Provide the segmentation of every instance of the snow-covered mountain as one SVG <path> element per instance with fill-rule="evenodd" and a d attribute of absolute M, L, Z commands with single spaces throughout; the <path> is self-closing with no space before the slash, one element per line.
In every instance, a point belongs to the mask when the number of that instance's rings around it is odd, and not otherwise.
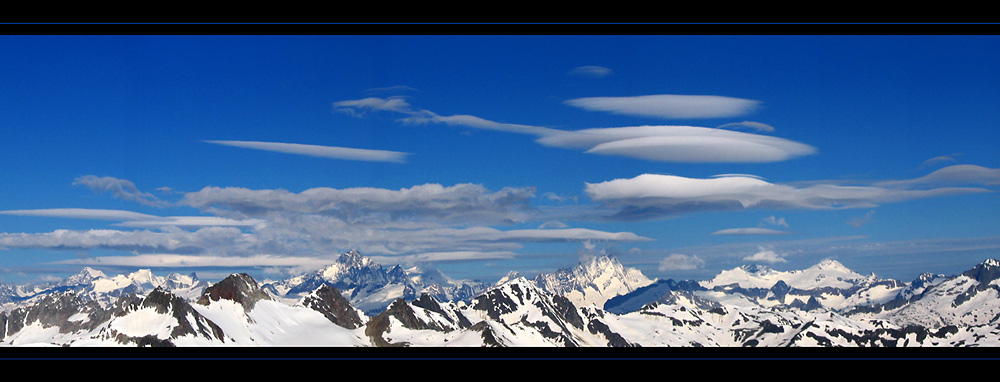
<path fill-rule="evenodd" d="M 373 315 L 382 311 L 398 298 L 413 299 L 421 293 L 427 293 L 443 300 L 461 300 L 473 297 L 488 285 L 480 282 L 451 280 L 435 269 L 423 272 L 416 268 L 407 270 L 397 265 L 386 268 L 353 250 L 340 255 L 334 263 L 316 271 L 284 280 L 266 283 L 263 287 L 277 297 L 295 302 L 324 284 L 337 288 L 355 307 Z"/>
<path fill-rule="evenodd" d="M 53 293 L 71 291 L 84 300 L 93 300 L 104 305 L 110 304 L 119 297 L 132 294 L 144 295 L 158 288 L 170 290 L 174 294 L 189 299 L 200 296 L 203 289 L 210 285 L 207 281 L 199 280 L 195 274 L 184 275 L 173 273 L 163 276 L 157 276 L 149 269 L 142 269 L 132 273 L 109 277 L 102 272 L 85 266 L 80 272 L 61 281 L 31 285 L 0 287 L 0 303 L 8 310 L 14 307 L 35 302 L 40 298 Z"/>
<path fill-rule="evenodd" d="M 780 272 L 760 267 L 742 267 L 724 272 L 709 281 L 651 281 L 641 276 L 642 286 L 615 283 L 618 276 L 642 274 L 620 266 L 615 259 L 595 259 L 570 270 L 531 279 L 512 273 L 468 299 L 444 300 L 425 292 L 411 298 L 397 297 L 375 314 L 367 314 L 350 300 L 350 293 L 335 287 L 336 280 L 350 280 L 348 287 L 383 280 L 392 284 L 371 261 L 350 253 L 343 263 L 357 266 L 356 271 L 342 266 L 295 301 L 273 295 L 275 284 L 262 285 L 247 274 L 235 274 L 204 289 L 196 298 L 174 294 L 170 286 L 189 291 L 190 280 L 180 278 L 173 284 L 144 273 L 124 275 L 138 285 L 160 283 L 145 293 L 123 293 L 113 301 L 101 302 L 89 295 L 95 291 L 119 291 L 127 288 L 92 288 L 119 279 L 88 270 L 71 278 L 92 289 L 53 291 L 35 296 L 33 301 L 0 313 L 0 346 L 242 346 L 417 347 L 821 347 L 923 347 L 1000 346 L 1000 262 L 990 259 L 957 276 L 923 275 L 909 284 L 858 275 L 835 261 L 826 261 L 802 271 Z M 604 309 L 594 302 L 577 303 L 574 299 L 600 294 Z M 892 298 L 885 299 L 880 289 L 896 291 Z M 589 296 L 575 286 L 590 286 Z M 308 279 L 303 277 L 295 287 L 303 288 Z M 431 279 L 445 280 L 444 276 L 436 273 Z M 611 297 L 612 290 L 627 291 Z"/>
<path fill-rule="evenodd" d="M 613 297 L 631 292 L 639 288 L 652 284 L 653 280 L 649 279 L 639 271 L 633 268 L 627 268 L 623 265 L 613 256 L 603 256 L 591 258 L 572 269 L 561 269 L 553 273 L 537 275 L 533 280 L 538 287 L 549 292 L 566 297 L 576 305 L 581 306 L 594 305 L 599 307 L 604 306 L 605 302 Z"/>

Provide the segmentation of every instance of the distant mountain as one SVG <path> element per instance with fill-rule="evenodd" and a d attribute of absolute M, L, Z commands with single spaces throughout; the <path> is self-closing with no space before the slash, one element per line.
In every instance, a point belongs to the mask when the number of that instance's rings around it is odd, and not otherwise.
<path fill-rule="evenodd" d="M 631 292 L 639 288 L 652 284 L 653 282 L 636 269 L 623 266 L 614 256 L 601 256 L 592 258 L 570 269 L 561 269 L 553 273 L 541 274 L 533 279 L 534 284 L 540 288 L 553 294 L 560 295 L 567 298 L 578 306 L 594 305 L 599 307 L 604 306 L 605 302 L 613 297 Z"/>
<path fill-rule="evenodd" d="M 111 277 L 89 269 L 70 278 L 80 289 L 44 292 L 0 312 L 0 346 L 194 346 L 483 347 L 927 347 L 1000 346 L 1000 262 L 990 259 L 956 276 L 924 274 L 908 284 L 856 274 L 837 262 L 827 260 L 805 270 L 783 272 L 748 266 L 726 271 L 709 281 L 644 281 L 612 258 L 597 258 L 570 269 L 530 279 L 513 272 L 468 300 L 442 300 L 429 293 L 392 299 L 382 310 L 370 315 L 354 305 L 349 295 L 331 284 L 344 281 L 347 286 L 393 284 L 391 272 L 378 273 L 380 266 L 351 253 L 318 284 L 295 301 L 273 296 L 274 284 L 260 284 L 247 274 L 235 274 L 207 287 L 196 297 L 183 297 L 168 289 L 172 286 L 188 292 L 194 277 L 159 278 L 146 271 Z M 440 273 L 424 274 L 404 272 L 408 284 L 451 282 Z M 591 301 L 602 301 L 615 289 L 629 292 L 607 298 L 602 307 Z M 633 288 L 623 281 L 629 276 L 646 284 Z M 309 278 L 304 277 L 294 286 L 303 288 Z M 155 284 L 159 285 L 147 292 L 135 292 Z M 122 293 L 112 301 L 109 293 Z"/>
<path fill-rule="evenodd" d="M 397 265 L 386 268 L 353 250 L 340 255 L 334 263 L 319 270 L 284 280 L 267 283 L 262 287 L 275 296 L 288 299 L 297 300 L 324 285 L 329 285 L 339 290 L 355 307 L 371 315 L 379 314 L 398 298 L 412 299 L 425 292 L 441 300 L 464 300 L 472 297 L 487 287 L 485 283 L 470 281 L 453 281 L 434 269 L 423 273 L 416 269 L 407 270 Z"/>
<path fill-rule="evenodd" d="M 79 273 L 72 275 L 61 281 L 31 285 L 0 287 L 0 303 L 11 303 L 15 305 L 30 303 L 42 297 L 53 293 L 73 291 L 79 298 L 86 300 L 92 300 L 105 305 L 113 303 L 118 297 L 134 294 L 144 295 L 158 288 L 162 288 L 184 298 L 189 299 L 199 296 L 204 288 L 210 284 L 206 281 L 199 280 L 195 274 L 185 275 L 172 273 L 164 277 L 154 275 L 150 270 L 144 269 L 128 274 L 109 277 L 102 272 L 85 266 Z"/>

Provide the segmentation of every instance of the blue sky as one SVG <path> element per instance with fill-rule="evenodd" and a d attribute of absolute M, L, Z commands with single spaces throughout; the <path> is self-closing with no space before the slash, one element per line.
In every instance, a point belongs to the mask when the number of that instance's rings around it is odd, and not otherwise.
<path fill-rule="evenodd" d="M 700 279 L 743 264 L 756 263 L 779 269 L 801 269 L 831 257 L 858 271 L 908 280 L 923 272 L 954 274 L 1000 254 L 998 126 L 1000 122 L 1000 38 L 992 36 L 1 36 L 0 46 L 0 282 L 21 282 L 63 277 L 88 265 L 113 274 L 147 267 L 159 272 L 196 272 L 206 280 L 245 270 L 261 279 L 285 277 L 329 263 L 335 254 L 355 248 L 382 263 L 440 269 L 450 276 L 494 281 L 511 269 L 530 275 L 575 265 L 583 257 L 609 253 L 653 278 Z"/>

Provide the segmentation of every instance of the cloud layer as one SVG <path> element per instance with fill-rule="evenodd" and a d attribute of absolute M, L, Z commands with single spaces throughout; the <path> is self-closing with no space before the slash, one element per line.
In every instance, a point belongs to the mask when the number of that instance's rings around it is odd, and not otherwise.
<path fill-rule="evenodd" d="M 228 146 L 308 156 L 333 159 L 382 162 L 404 163 L 409 153 L 390 151 L 326 146 L 302 144 L 267 142 L 243 141 L 228 141 L 210 140 L 204 142 Z"/>
<path fill-rule="evenodd" d="M 848 186 L 819 183 L 803 187 L 770 183 L 757 177 L 741 176 L 731 176 L 712 178 L 690 178 L 667 175 L 645 174 L 629 179 L 619 179 L 598 183 L 587 183 L 585 191 L 590 198 L 615 211 L 613 215 L 605 217 L 614 220 L 638 220 L 668 217 L 686 213 L 759 209 L 827 209 L 870 208 L 880 204 L 943 196 L 993 192 L 989 189 L 968 187 L 947 187 L 924 189 L 893 188 L 868 185 Z M 924 177 L 912 182 L 891 182 L 893 186 L 911 186 L 925 184 Z M 992 172 L 986 171 L 986 175 L 991 176 Z"/>
<path fill-rule="evenodd" d="M 760 105 L 759 101 L 729 97 L 709 95 L 646 95 L 627 97 L 592 97 L 572 99 L 564 102 L 568 105 L 591 111 L 601 111 L 624 115 L 670 119 L 719 118 L 733 117 L 743 115 L 753 111 Z"/>
<path fill-rule="evenodd" d="M 644 126 L 566 130 L 522 124 L 501 123 L 470 115 L 443 116 L 428 110 L 414 108 L 403 98 L 370 98 L 335 102 L 334 109 L 357 117 L 373 111 L 401 113 L 407 115 L 399 122 L 415 124 L 441 124 L 532 135 L 537 137 L 537 142 L 545 146 L 581 150 L 590 154 L 620 156 L 655 161 L 695 163 L 756 163 L 782 161 L 815 153 L 816 149 L 809 145 L 775 137 L 715 128 L 688 126 Z M 663 115 L 687 113 L 712 114 L 719 116 L 741 110 L 738 114 L 749 110 L 755 102 L 724 97 L 680 96 L 635 97 L 579 99 L 568 101 L 571 105 L 600 110 L 602 105 L 619 105 L 623 110 L 639 112 L 647 108 Z M 746 122 L 742 123 L 758 129 L 764 129 L 765 124 Z M 692 109 L 689 104 L 701 105 Z"/>

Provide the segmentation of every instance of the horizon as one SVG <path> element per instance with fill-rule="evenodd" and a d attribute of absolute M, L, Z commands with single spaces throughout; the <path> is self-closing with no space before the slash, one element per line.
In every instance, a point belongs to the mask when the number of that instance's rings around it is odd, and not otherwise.
<path fill-rule="evenodd" d="M 340 254 L 354 249 L 382 265 L 437 269 L 452 278 L 496 281 L 510 270 L 533 275 L 576 266 L 582 258 L 608 254 L 652 279 L 703 280 L 740 265 L 756 264 L 780 271 L 804 269 L 830 258 L 858 273 L 909 282 L 926 272 L 955 275 L 1000 255 L 998 124 L 1000 37 L 952 35 L 892 36 L 696 36 L 692 35 L 494 36 L 125 36 L 0 36 L 0 90 L 0 201 L 0 283 L 22 283 L 61 279 L 90 267 L 112 276 L 138 270 L 215 276 L 246 272 L 258 280 L 277 280 L 327 266 Z"/>

